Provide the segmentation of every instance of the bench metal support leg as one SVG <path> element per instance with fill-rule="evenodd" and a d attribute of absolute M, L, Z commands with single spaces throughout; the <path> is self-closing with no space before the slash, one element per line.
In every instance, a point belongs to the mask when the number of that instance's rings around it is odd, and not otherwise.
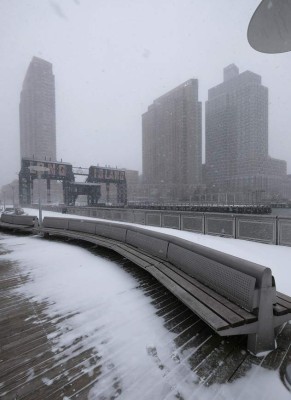
<path fill-rule="evenodd" d="M 267 336 L 265 331 L 264 335 L 257 334 L 252 334 L 248 335 L 248 339 L 247 348 L 251 353 L 256 355 L 257 354 L 266 351 L 270 351 L 275 349 L 276 348 L 274 330 L 273 333 Z"/>
<path fill-rule="evenodd" d="M 258 322 L 258 329 L 256 333 L 248 335 L 248 350 L 254 354 L 257 354 L 261 352 L 274 350 L 276 346 L 275 343 L 275 331 L 273 315 L 273 298 L 270 292 L 270 288 L 262 288 L 261 291 L 260 296 Z"/>

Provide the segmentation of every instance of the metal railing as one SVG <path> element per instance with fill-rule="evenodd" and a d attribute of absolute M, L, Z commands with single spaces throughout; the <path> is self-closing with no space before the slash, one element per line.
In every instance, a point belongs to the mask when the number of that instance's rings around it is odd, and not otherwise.
<path fill-rule="evenodd" d="M 72 214 L 116 221 L 133 223 L 152 226 L 169 228 L 205 234 L 231 238 L 247 240 L 278 245 L 291 246 L 291 218 L 277 216 L 248 214 L 240 215 L 238 214 L 206 213 L 179 211 L 111 208 L 83 207 L 67 207 L 67 213 Z M 57 208 L 52 206 L 45 206 L 42 208 L 53 211 L 62 211 L 61 207 Z"/>

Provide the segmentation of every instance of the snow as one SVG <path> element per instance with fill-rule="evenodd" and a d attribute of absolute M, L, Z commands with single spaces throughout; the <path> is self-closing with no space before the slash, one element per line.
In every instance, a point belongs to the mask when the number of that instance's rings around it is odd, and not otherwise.
<path fill-rule="evenodd" d="M 156 365 L 156 357 L 162 358 L 165 369 L 172 370 L 175 363 L 171 356 L 173 350 L 172 333 L 163 327 L 163 321 L 156 316 L 150 298 L 143 295 L 136 288 L 138 282 L 121 269 L 117 264 L 92 254 L 86 250 L 72 245 L 45 241 L 35 237 L 6 237 L 0 242 L 6 248 L 13 251 L 4 257 L 18 263 L 23 272 L 28 273 L 31 279 L 15 291 L 28 297 L 33 296 L 34 301 L 45 301 L 49 303 L 46 313 L 56 324 L 58 333 L 48 335 L 55 354 L 55 363 L 60 362 L 58 355 L 62 349 L 71 353 L 70 346 L 82 337 L 82 353 L 93 346 L 96 350 L 95 357 L 101 357 L 103 374 L 98 379 L 98 383 L 91 391 L 91 399 L 102 395 L 106 396 L 111 394 L 115 375 L 119 377 L 124 392 L 129 391 L 127 399 L 137 399 L 140 391 L 145 392 L 156 381 L 154 392 L 160 400 L 164 397 L 162 393 L 171 391 L 169 385 L 165 386 L 163 376 Z M 94 366 L 84 363 L 83 372 L 90 375 Z M 58 323 L 59 315 L 74 315 Z M 45 377 L 43 383 L 51 386 L 52 380 Z M 149 348 L 156 348 L 157 355 L 150 353 Z M 152 392 L 146 398 L 152 398 Z"/>
<path fill-rule="evenodd" d="M 123 400 L 177 399 L 222 400 L 238 399 L 243 400 L 272 399 L 277 398 L 281 400 L 290 399 L 290 394 L 280 380 L 278 371 L 269 371 L 257 366 L 248 371 L 247 375 L 231 384 L 204 386 L 197 375 L 190 370 L 187 359 L 192 353 L 184 354 L 174 345 L 172 333 L 163 326 L 163 319 L 156 316 L 149 298 L 136 288 L 138 282 L 113 262 L 97 256 L 84 249 L 74 245 L 43 240 L 37 237 L 26 237 L 1 235 L 0 245 L 11 252 L 0 257 L 16 262 L 21 272 L 30 277 L 22 286 L 18 287 L 15 291 L 40 302 L 47 301 L 46 315 L 55 323 L 56 333 L 48 335 L 55 355 L 55 364 L 64 363 L 64 353 L 69 357 L 90 349 L 92 355 L 90 361 L 84 361 L 82 371 L 90 376 L 96 364 L 102 363 L 102 372 L 89 394 L 89 399 L 116 398 Z M 44 376 L 43 383 L 50 386 L 58 377 Z M 111 393 L 117 378 L 123 393 Z M 67 319 L 59 318 L 63 315 L 70 315 Z M 74 384 L 74 377 L 70 382 Z"/>
<path fill-rule="evenodd" d="M 208 247 L 221 251 L 226 253 L 270 268 L 275 278 L 277 290 L 291 296 L 291 268 L 290 264 L 291 256 L 291 247 L 272 245 L 237 239 L 213 236 L 167 228 L 155 227 L 126 223 L 132 226 L 137 226 L 145 229 L 163 233 L 174 236 Z M 97 221 L 104 221 L 106 220 L 74 215 L 68 215 L 64 218 L 72 218 L 85 219 Z M 43 211 L 43 216 L 65 217 L 64 215 L 56 212 Z M 37 215 L 37 210 L 25 209 L 25 211 L 31 215 Z M 109 222 L 119 224 L 121 222 L 110 221 Z"/>

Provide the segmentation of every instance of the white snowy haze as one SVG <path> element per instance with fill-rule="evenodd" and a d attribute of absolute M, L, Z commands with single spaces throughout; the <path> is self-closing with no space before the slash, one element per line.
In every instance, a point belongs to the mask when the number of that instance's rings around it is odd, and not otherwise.
<path fill-rule="evenodd" d="M 38 56 L 52 63 L 56 86 L 57 158 L 77 166 L 108 165 L 141 170 L 141 116 L 154 99 L 188 79 L 194 77 L 199 79 L 199 98 L 204 102 L 207 97 L 207 90 L 222 81 L 222 68 L 231 63 L 236 63 L 241 72 L 248 69 L 262 76 L 262 83 L 269 88 L 269 147 L 271 156 L 287 160 L 289 174 L 291 170 L 291 102 L 290 95 L 291 53 L 272 55 L 258 53 L 249 46 L 247 39 L 247 27 L 253 13 L 260 2 L 259 0 L 7 0 L 0 0 L 0 185 L 10 182 L 17 177 L 20 165 L 19 115 L 18 111 L 21 87 L 28 66 L 33 56 Z"/>

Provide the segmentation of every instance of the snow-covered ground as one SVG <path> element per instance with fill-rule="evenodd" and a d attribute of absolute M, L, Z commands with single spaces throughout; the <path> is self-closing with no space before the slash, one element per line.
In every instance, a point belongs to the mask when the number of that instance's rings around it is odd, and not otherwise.
<path fill-rule="evenodd" d="M 214 236 L 206 235 L 166 228 L 155 227 L 140 225 L 135 225 L 146 229 L 156 231 L 175 236 L 193 242 L 251 261 L 271 268 L 276 281 L 276 286 L 277 290 L 291 296 L 291 247 L 279 246 L 248 241 L 230 238 L 225 238 Z M 72 218 L 87 219 L 98 221 L 99 219 L 72 215 L 64 215 L 60 213 L 51 212 L 47 211 L 43 211 L 43 216 L 52 216 Z M 31 209 L 25 209 L 25 211 L 31 215 L 37 215 L 37 210 Z M 120 222 L 114 222 L 118 224 Z M 132 225 L 136 224 L 128 224 Z"/>
<path fill-rule="evenodd" d="M 242 378 L 230 384 L 206 386 L 201 385 L 198 377 L 190 368 L 185 357 L 177 350 L 173 340 L 173 334 L 163 327 L 163 319 L 157 316 L 149 299 L 136 287 L 138 282 L 115 263 L 99 257 L 80 247 L 68 244 L 43 240 L 37 237 L 27 237 L 0 235 L 0 246 L 12 252 L 0 257 L 16 262 L 21 272 L 31 278 L 15 291 L 28 297 L 33 296 L 33 300 L 46 301 L 49 305 L 45 312 L 51 318 L 56 318 L 57 332 L 63 335 L 54 334 L 48 335 L 55 351 L 55 363 L 61 362 L 58 358 L 58 350 L 63 349 L 67 352 L 71 351 L 69 346 L 82 337 L 82 351 L 95 347 L 96 363 L 100 362 L 101 356 L 102 372 L 91 389 L 88 399 L 118 398 L 124 400 L 164 400 L 178 399 L 189 400 L 227 400 L 238 399 L 242 400 L 275 399 L 285 400 L 290 399 L 290 394 L 280 380 L 278 371 L 269 371 L 259 366 L 255 366 Z M 83 372 L 90 374 L 95 366 L 94 363 L 84 363 Z M 120 395 L 111 391 L 117 383 L 122 390 Z M 74 313 L 70 319 L 58 319 L 57 316 Z M 54 378 L 49 376 L 42 381 L 50 386 Z M 176 362 L 184 358 L 185 362 Z M 263 246 L 250 243 L 253 246 Z"/>

